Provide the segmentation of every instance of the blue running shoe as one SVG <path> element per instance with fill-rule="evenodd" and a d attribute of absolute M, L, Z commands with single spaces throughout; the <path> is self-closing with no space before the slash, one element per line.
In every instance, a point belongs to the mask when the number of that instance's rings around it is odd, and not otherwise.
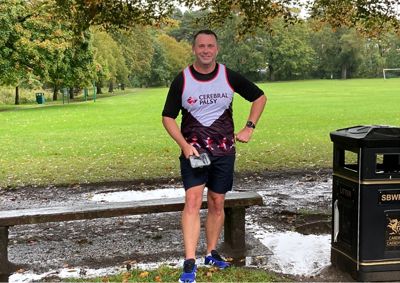
<path fill-rule="evenodd" d="M 208 265 L 212 265 L 221 269 L 224 269 L 230 267 L 230 264 L 217 253 L 217 251 L 213 250 L 211 252 L 211 256 L 206 256 L 205 259 L 205 264 Z"/>
<path fill-rule="evenodd" d="M 196 281 L 196 274 L 197 268 L 194 259 L 188 259 L 184 261 L 183 269 L 183 273 L 181 275 L 179 279 L 179 283 L 195 283 Z"/>

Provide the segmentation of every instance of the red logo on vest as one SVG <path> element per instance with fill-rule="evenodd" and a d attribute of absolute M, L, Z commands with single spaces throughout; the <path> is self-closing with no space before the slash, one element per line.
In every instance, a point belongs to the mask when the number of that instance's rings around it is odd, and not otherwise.
<path fill-rule="evenodd" d="M 191 97 L 190 96 L 187 100 L 188 104 L 191 105 L 195 104 L 197 101 L 198 100 Z"/>

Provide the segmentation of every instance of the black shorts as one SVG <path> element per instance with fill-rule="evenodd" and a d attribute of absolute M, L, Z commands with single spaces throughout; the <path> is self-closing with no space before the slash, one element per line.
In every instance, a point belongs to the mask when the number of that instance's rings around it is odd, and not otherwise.
<path fill-rule="evenodd" d="M 210 190 L 216 193 L 224 194 L 232 189 L 233 183 L 233 176 L 235 159 L 235 155 L 219 156 L 209 156 L 211 163 L 209 166 L 201 168 L 192 168 L 189 159 L 187 159 L 181 154 L 180 159 L 181 174 L 185 190 L 186 190 L 192 187 L 204 184 Z"/>

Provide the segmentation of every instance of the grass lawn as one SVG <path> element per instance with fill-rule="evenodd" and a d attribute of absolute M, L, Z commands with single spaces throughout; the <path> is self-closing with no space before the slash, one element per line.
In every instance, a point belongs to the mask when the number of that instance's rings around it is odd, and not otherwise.
<path fill-rule="evenodd" d="M 200 267 L 197 272 L 196 279 L 197 282 L 290 282 L 291 280 L 282 276 L 278 276 L 267 272 L 261 269 L 232 267 L 224 270 L 219 270 L 216 268 Z M 176 282 L 179 277 L 182 270 L 181 268 L 173 268 L 166 266 L 162 266 L 157 269 L 145 271 L 147 270 L 134 269 L 129 272 L 126 272 L 118 275 L 112 276 L 101 277 L 90 279 L 90 282 Z M 79 280 L 74 279 L 70 282 L 88 282 L 87 278 Z"/>
<path fill-rule="evenodd" d="M 50 103 L 44 105 L 0 106 L 0 187 L 10 187 L 26 185 L 73 184 L 78 183 L 159 178 L 179 178 L 178 147 L 167 134 L 161 124 L 161 113 L 167 91 L 166 87 L 138 90 L 104 98 L 98 97 L 97 101 L 78 102 L 65 105 Z M 249 144 L 237 144 L 237 172 L 254 171 L 331 167 L 332 144 L 328 135 L 332 131 L 341 128 L 358 125 L 387 125 L 400 126 L 400 79 L 334 80 L 283 82 L 259 84 L 268 96 L 267 107 Z M 250 105 L 237 95 L 234 102 L 234 112 L 236 128 L 241 127 L 246 122 Z"/>

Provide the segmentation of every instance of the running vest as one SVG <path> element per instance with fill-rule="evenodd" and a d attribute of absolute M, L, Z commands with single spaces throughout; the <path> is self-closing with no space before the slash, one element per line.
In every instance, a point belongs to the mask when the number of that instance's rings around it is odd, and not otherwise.
<path fill-rule="evenodd" d="M 213 155 L 217 156 L 230 155 L 235 153 L 234 138 L 234 128 L 232 114 L 232 104 L 234 91 L 227 80 L 225 65 L 219 64 L 217 73 L 215 77 L 208 81 L 200 81 L 195 79 L 190 70 L 190 66 L 183 70 L 184 82 L 182 97 L 182 106 L 185 110 L 182 120 L 181 130 L 183 135 L 188 142 L 197 148 L 200 152 L 207 151 Z"/>

